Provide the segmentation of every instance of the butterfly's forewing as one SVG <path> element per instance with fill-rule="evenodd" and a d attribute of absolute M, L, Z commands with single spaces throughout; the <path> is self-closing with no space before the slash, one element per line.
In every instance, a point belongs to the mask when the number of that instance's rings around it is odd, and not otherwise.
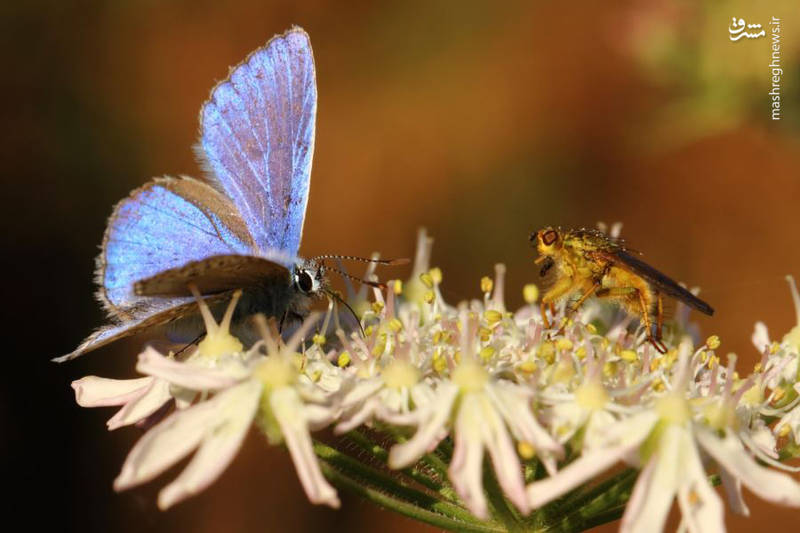
<path fill-rule="evenodd" d="M 308 195 L 313 152 L 317 97 L 313 57 L 308 35 L 301 28 L 293 28 L 282 35 L 274 37 L 266 46 L 254 52 L 243 62 L 232 70 L 230 77 L 215 87 L 201 110 L 201 134 L 199 152 L 211 173 L 213 179 L 237 207 L 257 245 L 262 251 L 279 250 L 293 256 L 297 254 L 302 232 Z"/>
<path fill-rule="evenodd" d="M 201 294 L 210 294 L 245 287 L 256 287 L 267 284 L 283 284 L 288 286 L 291 282 L 289 269 L 286 265 L 291 262 L 291 258 L 275 256 L 270 259 L 264 257 L 236 255 L 219 255 L 188 263 L 180 267 L 162 272 L 154 276 L 135 283 L 135 293 L 144 296 L 191 296 L 188 284 L 193 284 Z"/>
<path fill-rule="evenodd" d="M 140 317 L 143 298 L 134 292 L 134 282 L 193 261 L 216 255 L 237 253 L 242 254 L 253 253 L 254 247 L 253 240 L 231 202 L 212 187 L 199 181 L 185 177 L 157 179 L 134 191 L 129 197 L 118 204 L 110 218 L 103 245 L 103 250 L 98 260 L 97 280 L 100 286 L 98 294 L 111 315 L 120 319 Z M 164 308 L 181 302 L 161 301 L 149 304 Z"/>

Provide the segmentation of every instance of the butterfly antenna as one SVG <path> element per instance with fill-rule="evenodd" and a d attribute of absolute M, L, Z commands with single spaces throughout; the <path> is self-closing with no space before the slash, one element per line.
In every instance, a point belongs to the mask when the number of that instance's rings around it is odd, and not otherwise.
<path fill-rule="evenodd" d="M 410 262 L 408 258 L 386 259 L 381 259 L 365 258 L 357 256 L 345 255 L 321 255 L 313 258 L 310 260 L 315 261 L 329 259 L 352 260 L 367 263 L 375 263 L 383 265 L 390 265 L 392 266 L 408 264 Z"/>
<path fill-rule="evenodd" d="M 363 337 L 366 337 L 366 335 L 360 320 L 355 312 L 350 305 L 335 292 L 325 289 L 324 292 L 330 297 L 334 299 L 337 303 L 341 303 L 350 313 L 356 321 Z"/>
<path fill-rule="evenodd" d="M 367 280 L 358 277 L 350 274 L 342 270 L 335 267 L 329 266 L 324 267 L 328 270 L 333 271 L 347 278 L 369 286 L 383 290 L 387 289 L 387 285 L 383 283 L 375 281 Z"/>

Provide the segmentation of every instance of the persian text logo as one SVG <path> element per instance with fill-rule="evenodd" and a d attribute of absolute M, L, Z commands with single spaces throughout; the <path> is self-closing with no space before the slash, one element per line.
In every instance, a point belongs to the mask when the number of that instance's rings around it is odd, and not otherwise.
<path fill-rule="evenodd" d="M 737 41 L 744 37 L 750 39 L 755 39 L 767 35 L 761 24 L 746 24 L 743 18 L 736 19 L 735 15 L 732 19 L 731 25 L 729 28 L 729 37 L 731 41 Z M 744 31 L 745 29 L 754 31 Z"/>
<path fill-rule="evenodd" d="M 769 64 L 771 75 L 771 89 L 768 93 L 771 99 L 771 116 L 772 120 L 780 120 L 781 116 L 781 79 L 783 72 L 781 65 L 781 22 L 779 18 L 773 16 L 769 23 L 771 31 L 771 61 Z"/>

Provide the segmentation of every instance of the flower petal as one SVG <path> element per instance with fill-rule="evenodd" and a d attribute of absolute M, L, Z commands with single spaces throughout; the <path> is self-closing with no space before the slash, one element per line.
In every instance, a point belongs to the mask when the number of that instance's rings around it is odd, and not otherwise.
<path fill-rule="evenodd" d="M 488 512 L 487 503 L 482 484 L 483 440 L 480 421 L 474 421 L 477 400 L 474 394 L 468 394 L 463 398 L 454 426 L 454 453 L 448 471 L 451 480 L 454 488 L 472 514 L 479 518 L 484 519 L 488 518 Z"/>
<path fill-rule="evenodd" d="M 760 321 L 755 323 L 754 331 L 751 337 L 751 341 L 755 347 L 758 352 L 763 352 L 766 346 L 770 346 L 770 339 L 768 333 L 767 326 L 762 322 Z"/>
<path fill-rule="evenodd" d="M 124 380 L 110 379 L 93 376 L 89 376 L 73 381 L 71 385 L 75 392 L 76 402 L 83 407 L 94 407 L 123 405 L 142 395 L 151 384 L 155 378 L 147 377 Z"/>
<path fill-rule="evenodd" d="M 658 444 L 658 449 L 650 458 L 647 465 L 637 480 L 631 499 L 623 516 L 620 531 L 624 533 L 635 532 L 649 533 L 662 530 L 677 490 L 681 477 L 680 462 L 683 442 L 682 435 L 687 430 L 675 424 L 665 428 Z M 635 505 L 630 504 L 635 500 Z"/>
<path fill-rule="evenodd" d="M 720 438 L 705 428 L 697 428 L 696 437 L 706 453 L 733 476 L 741 480 L 746 487 L 761 498 L 779 504 L 800 507 L 800 484 L 786 474 L 758 465 L 735 436 L 728 432 L 724 438 Z"/>
<path fill-rule="evenodd" d="M 743 498 L 741 480 L 733 476 L 724 468 L 720 468 L 719 472 L 722 482 L 724 490 L 725 489 L 729 504 L 732 510 L 736 513 L 746 516 L 750 516 L 750 511 Z"/>
<path fill-rule="evenodd" d="M 474 418 L 471 422 L 482 429 L 484 444 L 489 452 L 497 479 L 505 494 L 517 508 L 525 514 L 529 513 L 530 509 L 525 488 L 521 465 L 514 446 L 503 420 L 497 412 L 487 396 L 480 394 L 479 410 L 473 414 Z"/>
<path fill-rule="evenodd" d="M 163 379 L 173 384 L 192 390 L 216 390 L 230 387 L 247 375 L 247 371 L 243 365 L 238 366 L 228 365 L 223 368 L 205 368 L 195 364 L 181 362 L 165 357 L 152 347 L 148 347 L 140 354 L 136 368 L 139 372 Z"/>
<path fill-rule="evenodd" d="M 209 428 L 198 450 L 188 465 L 175 480 L 168 485 L 159 493 L 158 506 L 163 510 L 205 489 L 219 477 L 236 455 L 250 427 L 258 405 L 262 389 L 261 383 L 254 380 L 249 380 L 219 394 L 215 399 L 218 403 L 218 411 L 225 416 L 216 421 L 213 428 Z"/>
<path fill-rule="evenodd" d="M 637 447 L 637 443 L 601 449 L 587 453 L 571 463 L 553 476 L 527 485 L 527 493 L 529 502 L 533 508 L 537 508 L 553 500 L 558 498 L 612 466 Z"/>
<path fill-rule="evenodd" d="M 390 468 L 395 469 L 405 468 L 413 463 L 426 453 L 432 444 L 440 440 L 442 430 L 450 416 L 453 404 L 459 391 L 457 386 L 448 382 L 442 382 L 439 386 L 435 400 L 431 403 L 412 412 L 408 417 L 409 422 L 415 419 L 417 430 L 413 437 L 404 443 L 394 445 L 390 450 L 388 463 Z M 397 418 L 405 418 L 402 414 L 398 414 Z"/>
<path fill-rule="evenodd" d="M 113 430 L 123 426 L 134 424 L 148 417 L 159 409 L 172 398 L 169 383 L 160 379 L 148 378 L 152 379 L 151 383 L 140 396 L 125 404 L 112 418 L 107 421 L 107 426 L 109 430 Z"/>
<path fill-rule="evenodd" d="M 154 478 L 193 451 L 199 444 L 208 430 L 220 415 L 218 408 L 218 396 L 213 399 L 174 413 L 148 431 L 136 444 L 127 457 L 120 473 L 114 482 L 115 490 L 120 491 L 146 482 Z"/>
<path fill-rule="evenodd" d="M 310 501 L 316 504 L 322 503 L 334 508 L 338 508 L 340 504 L 336 490 L 327 482 L 322 474 L 314 452 L 301 400 L 296 390 L 290 387 L 279 387 L 271 392 L 269 399 L 272 411 L 278 423 L 293 461 L 301 483 Z"/>
<path fill-rule="evenodd" d="M 689 531 L 694 533 L 719 532 L 725 532 L 724 517 L 724 511 L 722 501 L 713 489 L 703 468 L 698 452 L 691 435 L 687 432 L 683 432 L 681 436 L 682 441 L 681 446 L 680 465 L 682 472 L 682 480 L 678 489 L 678 500 L 682 513 L 683 519 Z"/>

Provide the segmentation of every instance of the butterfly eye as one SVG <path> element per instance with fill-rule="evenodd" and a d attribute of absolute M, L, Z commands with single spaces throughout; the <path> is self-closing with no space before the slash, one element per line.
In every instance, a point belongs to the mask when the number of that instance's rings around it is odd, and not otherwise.
<path fill-rule="evenodd" d="M 557 238 L 557 233 L 553 230 L 549 230 L 542 235 L 542 240 L 544 244 L 549 246 L 556 242 Z"/>
<path fill-rule="evenodd" d="M 312 291 L 313 287 L 313 281 L 311 275 L 307 271 L 303 270 L 298 273 L 296 280 L 297 285 L 301 292 L 306 293 L 306 294 Z"/>

